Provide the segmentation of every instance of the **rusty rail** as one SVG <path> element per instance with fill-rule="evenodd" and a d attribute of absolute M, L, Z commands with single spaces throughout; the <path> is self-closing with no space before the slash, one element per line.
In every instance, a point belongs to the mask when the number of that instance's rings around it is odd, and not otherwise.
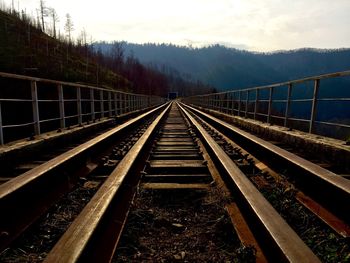
<path fill-rule="evenodd" d="M 155 133 L 169 109 L 171 105 L 159 107 L 151 112 L 163 110 L 152 124 L 121 161 L 105 182 L 47 256 L 44 262 L 110 262 L 112 258 L 121 233 L 124 227 L 130 204 L 138 183 L 140 172 L 145 167 L 146 159 L 152 147 Z M 189 113 L 185 106 L 181 104 L 180 108 L 191 123 L 192 128 L 197 130 L 211 157 L 215 162 L 220 172 L 229 179 L 229 183 L 240 210 L 244 211 L 252 228 L 268 259 L 292 262 L 320 262 L 313 253 L 259 192 L 215 141 Z M 81 159 L 77 158 L 70 166 L 74 167 L 77 162 L 86 162 L 93 151 L 85 151 Z M 24 188 L 24 194 L 37 196 L 37 202 L 43 199 L 42 193 L 28 193 Z M 56 178 L 51 174 L 49 183 L 57 184 Z M 60 175 L 65 181 L 70 172 L 66 172 L 66 176 Z M 89 145 L 81 145 L 82 149 L 89 148 Z M 101 149 L 107 146 L 104 144 L 97 147 Z M 11 231 L 5 229 L 2 233 Z M 47 168 L 54 165 L 49 163 Z M 144 118 L 142 114 L 138 119 Z M 0 209 L 6 209 L 2 205 Z M 36 181 L 34 176 L 31 180 Z M 0 205 L 2 199 L 0 194 Z M 98 141 L 99 137 L 93 140 Z M 59 170 L 62 174 L 64 170 Z M 51 187 L 46 187 L 50 191 Z M 22 207 L 17 207 L 18 211 Z"/>
<path fill-rule="evenodd" d="M 294 178 L 298 186 L 326 207 L 336 215 L 347 223 L 350 223 L 350 217 L 348 211 L 350 200 L 350 181 L 330 171 L 300 157 L 244 131 L 216 118 L 200 111 L 186 104 L 185 107 L 190 109 L 212 125 L 217 128 L 227 136 L 231 138 L 237 143 L 244 146 L 256 154 L 259 158 L 278 170 L 282 167 L 289 170 L 291 174 L 294 174 Z"/>
<path fill-rule="evenodd" d="M 256 224 L 256 232 L 260 231 L 264 233 L 264 237 L 259 236 L 260 242 L 265 243 L 265 249 L 267 242 L 269 247 L 266 251 L 270 251 L 269 258 L 279 259 L 283 261 L 296 262 L 319 262 L 318 258 L 312 252 L 292 229 L 255 187 L 224 151 L 205 130 L 189 113 L 183 106 L 179 106 L 197 129 L 202 139 L 204 144 L 208 147 L 208 151 L 216 162 L 221 171 L 227 175 L 230 179 L 230 183 L 235 192 L 237 199 L 239 197 L 242 210 L 247 211 L 253 219 Z"/>
<path fill-rule="evenodd" d="M 143 168 L 140 162 L 141 155 L 147 157 L 148 152 L 146 148 L 150 146 L 152 136 L 161 122 L 170 107 L 170 104 L 156 119 L 118 165 L 81 213 L 72 224 L 48 255 L 44 262 L 110 262 L 113 256 L 115 248 L 121 234 L 128 212 L 130 203 L 138 180 L 138 175 Z"/>
<path fill-rule="evenodd" d="M 94 165 L 96 168 L 95 160 L 99 154 L 109 148 L 113 140 L 116 140 L 120 134 L 124 133 L 137 126 L 145 118 L 160 111 L 166 105 L 162 105 L 135 118 L 61 155 L 1 185 L 0 186 L 0 210 L 4 212 L 0 218 L 0 250 L 4 248 L 30 225 L 67 191 L 72 188 L 79 176 L 89 171 Z"/>
<path fill-rule="evenodd" d="M 148 153 L 153 141 L 152 135 L 164 116 L 169 106 L 147 130 L 115 169 L 93 198 L 76 219 L 48 255 L 44 262 L 83 262 L 90 261 L 109 262 L 111 261 L 128 213 L 130 202 L 139 179 L 137 175 L 144 168 L 144 161 L 140 162 Z M 317 258 L 255 188 L 251 183 L 247 185 L 246 179 L 242 178 L 242 174 L 225 153 L 221 153 L 220 148 L 215 142 L 211 141 L 208 134 L 205 138 L 213 151 L 218 154 L 221 164 L 232 177 L 242 191 L 241 196 L 252 209 L 257 211 L 256 219 L 260 221 L 260 225 L 274 245 L 270 248 L 274 254 L 273 258 L 279 257 L 281 259 L 292 262 L 318 262 Z M 200 130 L 199 125 L 185 112 L 190 121 Z M 276 255 L 276 248 L 279 254 Z"/>

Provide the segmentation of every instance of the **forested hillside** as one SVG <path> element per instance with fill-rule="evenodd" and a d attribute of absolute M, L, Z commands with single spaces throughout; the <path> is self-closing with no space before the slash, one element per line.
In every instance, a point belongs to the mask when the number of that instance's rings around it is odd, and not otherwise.
<path fill-rule="evenodd" d="M 350 69 L 350 49 L 330 50 L 304 49 L 266 53 L 251 52 L 229 48 L 218 45 L 202 48 L 192 48 L 169 45 L 144 44 L 142 45 L 126 43 L 122 43 L 125 51 L 131 53 L 143 63 L 148 64 L 165 65 L 178 71 L 188 78 L 197 79 L 205 83 L 212 85 L 221 90 L 258 86 L 315 75 Z M 97 43 L 102 50 L 109 50 L 109 45 L 104 43 Z"/>
<path fill-rule="evenodd" d="M 100 49 L 95 49 L 87 42 L 87 34 L 83 31 L 78 39 L 72 39 L 69 28 L 64 36 L 52 28 L 44 27 L 40 19 L 36 19 L 27 15 L 24 11 L 19 12 L 11 8 L 0 11 L 0 71 L 52 79 L 74 82 L 86 83 L 97 86 L 143 94 L 166 96 L 169 91 L 179 91 L 181 95 L 189 95 L 209 92 L 212 88 L 197 82 L 184 81 L 179 74 L 160 72 L 159 67 L 143 66 L 137 58 L 125 51 L 123 45 L 116 42 L 110 44 L 109 52 L 102 53 Z M 68 21 L 72 25 L 72 21 Z"/>
<path fill-rule="evenodd" d="M 125 89 L 130 88 L 130 83 L 127 79 L 99 64 L 98 61 L 98 55 L 91 50 L 86 43 L 81 42 L 77 44 L 67 41 L 60 40 L 46 34 L 34 24 L 30 17 L 23 14 L 15 13 L 10 14 L 0 10 L 0 71 L 8 72 L 68 81 L 92 83 L 96 85 L 107 86 L 112 88 L 116 88 L 115 82 Z"/>

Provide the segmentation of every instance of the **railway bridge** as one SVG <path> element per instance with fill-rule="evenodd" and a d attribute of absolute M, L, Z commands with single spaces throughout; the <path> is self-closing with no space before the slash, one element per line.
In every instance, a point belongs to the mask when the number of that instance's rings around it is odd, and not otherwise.
<path fill-rule="evenodd" d="M 144 261 L 167 262 L 171 261 L 198 262 L 347 262 L 350 258 L 350 212 L 350 70 L 259 87 L 168 100 L 164 98 L 116 91 L 85 85 L 4 73 L 0 73 L 0 262 L 132 262 Z"/>

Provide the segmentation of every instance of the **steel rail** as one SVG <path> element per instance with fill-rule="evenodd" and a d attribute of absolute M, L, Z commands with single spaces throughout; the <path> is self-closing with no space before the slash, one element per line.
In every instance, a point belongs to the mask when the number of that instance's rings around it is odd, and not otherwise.
<path fill-rule="evenodd" d="M 144 166 L 140 161 L 142 155 L 147 156 L 147 145 L 151 146 L 151 140 L 157 128 L 172 105 L 170 103 L 167 108 L 162 112 L 125 156 L 98 191 L 54 247 L 48 255 L 44 262 L 110 262 L 125 223 L 133 193 L 138 182 L 138 174 Z"/>
<path fill-rule="evenodd" d="M 256 226 L 256 230 L 264 233 L 264 237 L 258 237 L 260 242 L 265 248 L 268 247 L 268 251 L 267 256 L 272 260 L 276 261 L 277 258 L 283 261 L 294 262 L 319 262 L 319 260 L 300 238 L 256 188 L 215 141 L 205 130 L 189 113 L 183 106 L 179 106 L 190 120 L 193 125 L 195 126 L 212 156 L 217 160 L 217 165 L 221 168 L 222 172 L 228 176 L 233 187 L 243 205 L 242 210 L 249 212 Z"/>
<path fill-rule="evenodd" d="M 281 169 L 281 167 L 291 169 L 298 187 L 302 189 L 316 200 L 326 207 L 330 211 L 349 224 L 350 220 L 349 208 L 350 198 L 350 181 L 334 173 L 311 162 L 268 142 L 210 115 L 202 112 L 190 106 L 186 105 L 184 106 L 195 112 L 215 127 L 219 128 L 226 136 L 233 139 L 236 143 L 244 145 L 261 160 L 265 160 L 272 167 Z"/>
<path fill-rule="evenodd" d="M 297 189 L 294 189 L 295 193 L 295 200 L 309 210 L 316 216 L 330 227 L 335 231 L 341 236 L 345 238 L 350 237 L 350 227 L 341 220 L 320 205 L 304 193 Z M 199 121 L 207 130 L 209 129 L 214 131 L 216 135 L 221 136 L 224 140 L 226 142 L 235 149 L 240 149 L 235 152 L 240 152 L 241 157 L 237 157 L 230 156 L 234 161 L 238 160 L 243 157 L 251 164 L 253 164 L 255 168 L 261 171 L 261 173 L 268 173 L 269 176 L 273 177 L 275 181 L 281 183 L 286 189 L 290 188 L 291 183 L 285 180 L 281 174 L 270 167 L 265 163 L 256 158 L 251 152 L 248 152 L 233 141 L 225 135 L 197 115 L 196 117 Z M 248 175 L 248 178 L 256 185 L 259 190 L 270 183 L 262 176 L 252 177 Z M 246 174 L 244 167 L 243 172 Z"/>
<path fill-rule="evenodd" d="M 59 199 L 61 195 L 71 189 L 80 176 L 88 173 L 92 168 L 97 166 L 95 158 L 111 146 L 111 142 L 121 135 L 137 125 L 144 119 L 160 111 L 166 105 L 162 105 L 118 126 L 107 132 L 67 152 L 62 154 L 39 166 L 1 185 L 0 186 L 0 210 L 2 214 L 0 218 L 0 250 L 4 249 L 11 242 L 46 211 L 55 202 Z"/>

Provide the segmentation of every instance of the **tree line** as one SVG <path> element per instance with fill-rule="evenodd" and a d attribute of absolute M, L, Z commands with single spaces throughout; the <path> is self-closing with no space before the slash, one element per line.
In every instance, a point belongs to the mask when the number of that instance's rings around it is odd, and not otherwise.
<path fill-rule="evenodd" d="M 159 68 L 141 64 L 137 58 L 131 53 L 127 54 L 124 49 L 124 42 L 116 41 L 109 43 L 111 47 L 108 53 L 96 47 L 91 35 L 90 37 L 84 28 L 77 37 L 73 38 L 74 23 L 72 18 L 68 13 L 65 18 L 64 35 L 58 27 L 59 18 L 54 8 L 48 7 L 44 0 L 38 0 L 37 17 L 30 16 L 23 10 L 16 10 L 14 6 L 8 7 L 0 1 L 0 71 L 8 72 L 75 82 L 86 83 L 103 87 L 145 94 L 166 96 L 169 91 L 173 90 L 177 91 L 187 89 L 180 94 L 191 93 L 200 93 L 207 92 L 210 88 L 204 85 L 193 82 L 182 80 L 181 76 L 162 72 Z M 180 84 L 184 85 L 181 87 L 174 86 Z"/>

